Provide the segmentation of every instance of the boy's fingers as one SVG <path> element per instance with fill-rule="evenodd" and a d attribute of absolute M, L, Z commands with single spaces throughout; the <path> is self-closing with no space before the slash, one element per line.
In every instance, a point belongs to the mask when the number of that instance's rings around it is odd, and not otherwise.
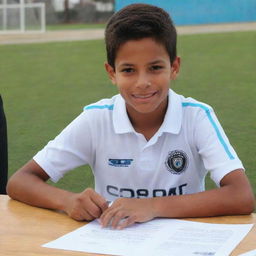
<path fill-rule="evenodd" d="M 84 211 L 85 212 L 81 213 L 81 220 L 83 220 L 90 221 L 95 219 L 96 218 L 89 213 L 90 212 Z"/>
<path fill-rule="evenodd" d="M 112 219 L 116 211 L 114 211 L 109 209 L 107 210 L 102 214 L 100 218 L 100 222 L 103 228 L 104 227 L 108 227 L 106 226 L 110 225 Z"/>
<path fill-rule="evenodd" d="M 108 208 L 101 214 L 100 219 L 102 222 L 105 218 L 105 216 L 113 209 Z"/>
<path fill-rule="evenodd" d="M 101 215 L 100 219 L 100 223 L 102 227 L 107 227 L 109 223 L 111 218 L 109 217 L 110 216 L 105 214 L 104 216 Z"/>
<path fill-rule="evenodd" d="M 81 208 L 80 210 L 72 214 L 71 217 L 75 219 L 76 220 L 81 221 L 85 220 L 89 221 L 95 219 L 95 217 L 94 217 L 88 212 L 84 209 Z"/>
<path fill-rule="evenodd" d="M 121 230 L 122 229 L 132 225 L 136 222 L 136 218 L 134 216 L 130 216 L 130 217 L 123 219 L 120 221 L 117 227 L 117 229 Z"/>
<path fill-rule="evenodd" d="M 120 222 L 122 222 L 126 216 L 125 215 L 125 214 L 121 212 L 117 212 L 112 218 L 112 222 L 111 224 L 112 228 L 116 229 Z"/>
<path fill-rule="evenodd" d="M 93 191 L 91 196 L 91 200 L 101 209 L 101 212 L 104 212 L 108 207 L 108 203 L 105 199 L 105 198 L 100 195 L 95 191 Z"/>
<path fill-rule="evenodd" d="M 95 218 L 99 218 L 101 216 L 102 212 L 101 208 L 96 204 L 95 205 L 94 201 L 88 200 L 88 202 L 86 204 L 86 210 L 85 208 L 83 209 L 89 213 L 89 214 Z"/>

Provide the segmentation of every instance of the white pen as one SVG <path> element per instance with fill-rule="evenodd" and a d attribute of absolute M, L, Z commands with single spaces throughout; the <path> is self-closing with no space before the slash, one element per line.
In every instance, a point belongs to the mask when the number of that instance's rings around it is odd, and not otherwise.
<path fill-rule="evenodd" d="M 110 207 L 113 203 L 113 201 L 108 201 L 108 207 Z"/>

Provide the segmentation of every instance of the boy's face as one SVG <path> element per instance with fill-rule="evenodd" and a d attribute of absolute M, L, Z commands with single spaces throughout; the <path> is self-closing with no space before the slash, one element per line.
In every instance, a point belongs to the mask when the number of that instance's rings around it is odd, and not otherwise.
<path fill-rule="evenodd" d="M 166 109 L 168 92 L 170 83 L 171 80 L 175 79 L 179 70 L 180 60 L 178 57 L 171 66 L 169 55 L 164 46 L 151 38 L 145 38 L 138 40 L 130 40 L 123 44 L 118 50 L 115 62 L 115 71 L 110 65 L 106 63 L 105 66 L 111 80 L 118 88 L 120 93 L 126 102 L 127 110 L 129 114 L 136 112 L 143 114 L 150 113 L 156 113 L 159 108 Z"/>

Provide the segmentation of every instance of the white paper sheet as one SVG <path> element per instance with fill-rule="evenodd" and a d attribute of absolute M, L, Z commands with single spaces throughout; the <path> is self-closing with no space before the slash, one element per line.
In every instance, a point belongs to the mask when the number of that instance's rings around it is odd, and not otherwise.
<path fill-rule="evenodd" d="M 224 256 L 229 255 L 239 242 L 243 239 L 253 226 L 252 224 L 212 224 L 172 219 L 156 219 L 146 223 L 137 224 L 122 230 L 114 230 L 110 228 L 102 228 L 98 222 L 94 221 L 74 231 L 63 236 L 58 239 L 43 245 L 44 247 L 94 253 L 130 256 L 140 255 L 177 256 L 183 255 L 190 256 Z"/>
<path fill-rule="evenodd" d="M 255 250 L 249 251 L 245 253 L 238 255 L 241 256 L 256 256 L 256 248 Z"/>

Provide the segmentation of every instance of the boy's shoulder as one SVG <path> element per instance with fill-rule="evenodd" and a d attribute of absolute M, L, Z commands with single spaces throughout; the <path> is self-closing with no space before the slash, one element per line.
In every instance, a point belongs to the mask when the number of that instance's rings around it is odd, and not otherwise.
<path fill-rule="evenodd" d="M 113 110 L 114 106 L 115 103 L 119 96 L 120 95 L 116 95 L 111 98 L 105 98 L 98 101 L 94 103 L 88 105 L 83 108 L 84 111 L 95 110 L 92 112 L 99 110 Z"/>
<path fill-rule="evenodd" d="M 118 95 L 115 95 L 111 98 L 105 98 L 98 101 L 94 103 L 88 105 L 83 108 L 83 113 L 82 111 L 81 116 L 83 120 L 87 120 L 87 122 L 94 123 L 95 125 L 99 125 L 99 123 L 112 123 L 114 118 L 122 112 L 123 114 L 125 108 L 125 104 L 123 99 L 120 94 L 116 94 Z"/>
<path fill-rule="evenodd" d="M 183 95 L 179 95 L 180 97 L 181 104 L 182 108 L 194 111 L 199 111 L 208 112 L 213 111 L 213 108 L 208 104 L 200 101 L 194 98 L 190 97 L 184 97 Z"/>
<path fill-rule="evenodd" d="M 183 107 L 188 107 L 186 106 L 194 107 L 198 107 L 204 109 L 211 109 L 212 107 L 208 104 L 204 102 L 198 100 L 192 97 L 186 97 L 182 95 L 180 95 L 181 99 L 181 103 Z"/>
<path fill-rule="evenodd" d="M 189 110 L 194 112 L 201 111 L 205 112 L 211 111 L 213 110 L 211 106 L 192 97 L 186 97 L 173 91 L 171 88 L 170 91 L 169 95 L 171 102 L 171 106 L 173 103 L 176 107 L 178 104 L 178 108 L 181 108 L 185 111 L 189 111 Z"/>
<path fill-rule="evenodd" d="M 108 98 L 102 99 L 96 102 L 86 106 L 82 109 L 85 110 L 81 113 L 80 117 L 83 123 L 92 127 L 93 127 L 94 132 L 98 131 L 102 129 L 105 131 L 109 128 L 111 132 L 114 126 L 115 131 L 120 131 L 119 122 L 123 128 L 124 125 L 129 126 L 130 124 L 126 111 L 126 107 L 125 102 L 121 95 L 117 94 L 112 97 L 113 98 Z"/>

